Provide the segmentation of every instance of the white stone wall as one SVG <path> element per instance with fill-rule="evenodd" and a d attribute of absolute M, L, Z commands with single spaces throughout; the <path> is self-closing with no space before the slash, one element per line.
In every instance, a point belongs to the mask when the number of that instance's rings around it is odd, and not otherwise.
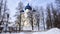
<path fill-rule="evenodd" d="M 37 26 L 37 22 L 39 18 L 39 22 L 40 20 L 40 16 L 39 13 L 35 12 L 33 12 L 30 10 L 25 10 L 27 11 L 22 14 L 21 15 L 21 23 L 23 26 L 23 30 L 25 28 L 29 29 L 29 26 L 31 31 L 31 19 L 33 18 L 33 25 L 36 26 Z M 31 17 L 32 14 L 32 18 Z M 39 16 L 39 17 L 38 17 L 38 16 Z"/>

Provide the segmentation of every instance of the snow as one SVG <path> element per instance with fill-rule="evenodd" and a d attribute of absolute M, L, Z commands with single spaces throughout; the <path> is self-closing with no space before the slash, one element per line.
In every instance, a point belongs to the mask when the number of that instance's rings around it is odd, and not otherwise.
<path fill-rule="evenodd" d="M 25 34 L 22 32 L 20 33 L 0 33 L 3 34 Z"/>
<path fill-rule="evenodd" d="M 53 28 L 49 30 L 44 32 L 38 32 L 32 34 L 60 34 L 60 29 L 56 28 Z"/>
<path fill-rule="evenodd" d="M 60 29 L 56 28 L 53 28 L 47 31 L 37 32 L 26 32 L 14 33 L 0 33 L 3 34 L 60 34 Z"/>
<path fill-rule="evenodd" d="M 46 32 L 47 33 L 52 34 L 50 33 L 55 34 L 60 34 L 60 29 L 56 28 L 54 28 Z"/>

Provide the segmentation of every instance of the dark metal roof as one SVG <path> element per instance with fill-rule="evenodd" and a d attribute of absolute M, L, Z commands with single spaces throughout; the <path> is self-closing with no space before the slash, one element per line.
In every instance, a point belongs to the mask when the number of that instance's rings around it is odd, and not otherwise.
<path fill-rule="evenodd" d="M 24 12 L 24 10 L 19 11 L 22 12 Z"/>

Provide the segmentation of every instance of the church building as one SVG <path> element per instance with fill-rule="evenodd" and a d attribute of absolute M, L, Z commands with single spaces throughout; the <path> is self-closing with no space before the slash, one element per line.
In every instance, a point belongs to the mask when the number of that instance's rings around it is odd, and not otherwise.
<path fill-rule="evenodd" d="M 29 5 L 29 2 L 25 8 L 25 11 L 22 10 L 20 16 L 21 14 L 21 26 L 23 30 L 31 30 L 35 28 L 36 25 L 38 30 L 39 29 L 39 25 L 40 17 L 39 12 L 38 14 L 36 10 L 32 10 L 34 9 Z"/>

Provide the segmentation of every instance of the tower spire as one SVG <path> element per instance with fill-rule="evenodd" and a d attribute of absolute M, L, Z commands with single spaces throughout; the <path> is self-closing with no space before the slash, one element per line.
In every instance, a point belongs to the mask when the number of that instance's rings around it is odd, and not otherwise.
<path fill-rule="evenodd" d="M 27 5 L 29 6 L 29 2 Z"/>

